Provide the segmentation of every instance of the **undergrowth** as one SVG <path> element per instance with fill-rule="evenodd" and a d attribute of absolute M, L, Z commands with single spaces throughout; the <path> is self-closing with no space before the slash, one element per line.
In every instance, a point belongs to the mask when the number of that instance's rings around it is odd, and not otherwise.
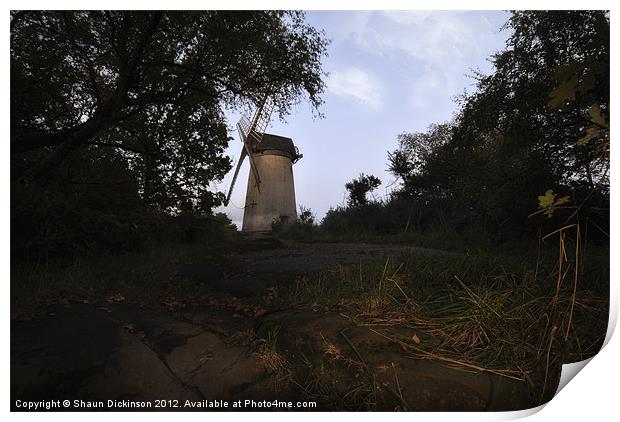
<path fill-rule="evenodd" d="M 318 311 L 335 310 L 391 340 L 413 355 L 471 369 L 485 371 L 528 382 L 534 396 L 539 396 L 541 402 L 550 398 L 552 378 L 561 364 L 586 359 L 596 354 L 602 345 L 606 332 L 608 313 L 609 257 L 605 249 L 591 249 L 586 256 L 579 253 L 575 243 L 564 236 L 560 243 L 560 257 L 557 242 L 550 240 L 530 254 L 504 255 L 480 251 L 461 254 L 421 255 L 414 249 L 406 249 L 399 259 L 388 259 L 358 266 L 339 267 L 333 271 L 304 275 L 279 290 L 277 300 L 270 305 L 276 308 L 307 307 Z M 400 325 L 426 333 L 434 341 L 418 343 L 395 333 Z"/>

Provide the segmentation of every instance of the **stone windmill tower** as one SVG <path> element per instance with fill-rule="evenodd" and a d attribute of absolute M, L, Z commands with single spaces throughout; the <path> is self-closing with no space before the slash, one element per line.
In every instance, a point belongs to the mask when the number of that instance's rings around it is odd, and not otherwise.
<path fill-rule="evenodd" d="M 292 223 L 297 219 L 293 172 L 292 165 L 302 158 L 293 142 L 290 138 L 265 133 L 273 111 L 274 105 L 272 97 L 266 97 L 259 105 L 252 119 L 243 116 L 236 125 L 243 145 L 226 200 L 228 205 L 240 168 L 246 157 L 249 159 L 251 171 L 249 172 L 243 221 L 242 231 L 247 232 L 271 231 L 274 220 L 278 220 L 286 223 Z"/>

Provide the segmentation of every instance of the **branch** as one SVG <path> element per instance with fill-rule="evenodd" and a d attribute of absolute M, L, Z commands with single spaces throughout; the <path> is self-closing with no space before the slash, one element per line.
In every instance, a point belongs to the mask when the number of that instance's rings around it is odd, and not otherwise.
<path fill-rule="evenodd" d="M 143 150 L 142 150 L 125 145 L 112 143 L 108 143 L 96 141 L 97 142 L 91 142 L 86 145 L 93 146 L 98 146 L 116 148 L 127 151 L 135 153 L 142 155 L 154 156 L 157 154 Z"/>

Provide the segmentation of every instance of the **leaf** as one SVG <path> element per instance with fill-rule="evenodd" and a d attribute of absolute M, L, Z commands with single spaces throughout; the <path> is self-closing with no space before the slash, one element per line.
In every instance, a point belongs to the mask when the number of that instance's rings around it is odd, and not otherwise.
<path fill-rule="evenodd" d="M 116 293 L 116 294 L 110 296 L 105 300 L 109 303 L 116 302 L 121 302 L 125 301 L 125 299 L 124 295 L 120 293 Z"/>
<path fill-rule="evenodd" d="M 584 145 L 588 144 L 591 140 L 599 137 L 599 129 L 595 127 L 588 127 L 586 130 L 586 134 L 577 141 L 577 145 Z"/>
<path fill-rule="evenodd" d="M 566 102 L 572 101 L 576 99 L 576 94 L 578 82 L 577 75 L 574 75 L 568 79 L 564 81 L 549 94 L 550 99 L 547 104 L 549 108 L 554 109 L 560 108 L 566 104 Z"/>
<path fill-rule="evenodd" d="M 554 191 L 550 189 L 545 192 L 545 195 L 541 196 L 538 196 L 539 204 L 539 208 L 544 209 L 546 209 L 553 206 L 553 202 L 554 202 L 556 195 L 552 192 Z"/>
<path fill-rule="evenodd" d="M 420 340 L 418 336 L 415 333 L 412 337 L 413 342 L 417 344 L 420 344 Z"/>
<path fill-rule="evenodd" d="M 609 127 L 605 119 L 601 114 L 601 110 L 599 105 L 595 103 L 589 108 L 588 113 L 592 122 L 604 128 L 608 128 Z"/>
<path fill-rule="evenodd" d="M 553 78 L 559 82 L 563 82 L 569 79 L 579 72 L 580 66 L 578 63 L 574 62 L 573 63 L 561 65 L 557 65 L 553 72 Z"/>
<path fill-rule="evenodd" d="M 540 212 L 542 211 L 544 215 L 548 218 L 552 217 L 557 206 L 558 207 L 567 204 L 571 201 L 569 196 L 564 196 L 556 199 L 557 195 L 552 192 L 554 191 L 550 189 L 545 192 L 545 195 L 538 196 L 539 206 Z"/>
<path fill-rule="evenodd" d="M 570 203 L 570 197 L 568 196 L 564 196 L 560 198 L 559 198 L 554 202 L 553 206 L 556 207 L 566 204 Z"/>

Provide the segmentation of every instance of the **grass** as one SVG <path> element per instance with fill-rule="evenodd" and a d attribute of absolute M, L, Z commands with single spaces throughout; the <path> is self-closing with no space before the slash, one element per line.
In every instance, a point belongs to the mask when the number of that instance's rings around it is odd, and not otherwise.
<path fill-rule="evenodd" d="M 224 254 L 236 245 L 230 244 L 226 247 L 215 248 L 212 243 L 197 242 L 193 243 L 176 243 L 157 245 L 143 250 L 114 255 L 100 255 L 78 258 L 69 263 L 44 263 L 13 265 L 11 269 L 11 297 L 12 317 L 27 317 L 36 314 L 39 310 L 52 303 L 64 303 L 68 301 L 83 301 L 92 302 L 108 298 L 120 298 L 124 300 L 148 304 L 157 303 L 170 289 L 175 276 L 175 269 L 178 264 L 196 262 L 209 263 L 215 266 L 226 265 Z M 202 294 L 205 286 L 189 282 L 175 288 L 174 293 L 189 297 Z"/>
<path fill-rule="evenodd" d="M 504 255 L 479 251 L 463 254 L 432 256 L 421 256 L 408 249 L 398 261 L 388 259 L 363 266 L 341 267 L 333 271 L 306 275 L 279 289 L 278 299 L 271 305 L 277 308 L 308 307 L 317 310 L 336 310 L 392 341 L 413 357 L 439 360 L 451 365 L 485 371 L 528 382 L 534 394 L 549 399 L 551 375 L 561 364 L 585 359 L 594 355 L 600 348 L 605 337 L 608 314 L 608 298 L 603 287 L 609 284 L 609 261 L 605 250 L 590 249 L 588 256 L 582 255 L 565 236 L 561 242 L 561 259 L 557 254 L 557 241 L 547 241 L 540 251 L 523 255 Z M 399 336 L 397 326 L 414 328 L 431 340 L 421 342 Z"/>
<path fill-rule="evenodd" d="M 401 231 L 393 233 L 380 233 L 372 230 L 330 231 L 323 226 L 298 223 L 287 227 L 274 234 L 278 237 L 304 243 L 364 243 L 409 245 L 413 247 L 421 247 L 447 251 L 471 253 L 477 251 L 491 251 L 495 254 L 509 255 L 515 253 L 523 254 L 523 252 L 535 253 L 537 248 L 532 248 L 532 242 L 530 238 L 518 239 L 514 237 L 499 240 L 487 232 L 474 227 L 468 227 L 461 230 L 456 230 L 446 225 L 439 224 L 423 230 L 417 230 Z M 529 257 L 535 259 L 535 255 Z"/>

